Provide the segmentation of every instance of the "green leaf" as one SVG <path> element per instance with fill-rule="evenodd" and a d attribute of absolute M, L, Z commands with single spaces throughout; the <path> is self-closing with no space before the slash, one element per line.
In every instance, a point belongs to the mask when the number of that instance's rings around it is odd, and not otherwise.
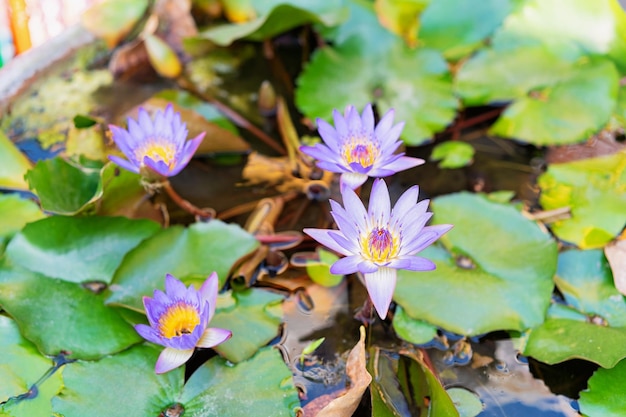
<path fill-rule="evenodd" d="M 30 161 L 22 154 L 8 137 L 0 130 L 0 188 L 20 190 L 28 190 L 28 185 L 24 179 L 24 176 L 31 167 Z"/>
<path fill-rule="evenodd" d="M 587 360 L 606 368 L 611 368 L 626 356 L 624 349 L 626 342 L 626 327 L 617 328 L 601 326 L 577 320 L 558 318 L 548 318 L 543 324 L 531 330 L 524 351 L 524 355 L 531 356 L 540 361 L 549 364 L 553 364 L 576 358 Z"/>
<path fill-rule="evenodd" d="M 82 14 L 81 19 L 82 25 L 93 34 L 105 40 L 108 46 L 111 48 L 118 44 L 133 28 L 145 12 L 148 5 L 148 0 L 108 0 L 95 4 Z"/>
<path fill-rule="evenodd" d="M 492 134 L 521 140 L 538 145 L 575 143 L 585 140 L 600 129 L 609 121 L 617 102 L 619 75 L 612 62 L 605 60 L 577 67 L 552 86 L 541 88 L 527 97 L 520 98 L 507 108 L 490 130 Z"/>
<path fill-rule="evenodd" d="M 343 279 L 343 275 L 333 274 L 329 271 L 332 264 L 340 258 L 333 253 L 318 247 L 316 251 L 320 261 L 315 261 L 307 262 L 306 267 L 307 273 L 313 282 L 328 287 L 332 287 L 338 285 Z"/>
<path fill-rule="evenodd" d="M 1 359 L 0 366 L 0 404 L 8 399 L 26 393 L 53 365 L 51 360 L 42 356 L 34 345 L 21 336 L 17 324 L 13 320 L 0 314 L 0 355 Z M 56 372 L 36 386 L 39 393 L 33 398 L 18 400 L 14 399 L 5 404 L 0 405 L 0 413 L 4 411 L 10 415 L 33 416 L 49 416 L 53 413 L 50 404 L 50 398 L 60 390 L 63 384 L 60 372 Z"/>
<path fill-rule="evenodd" d="M 567 304 L 590 316 L 595 315 L 602 317 L 611 327 L 626 327 L 626 303 L 624 297 L 615 287 L 610 266 L 602 250 L 569 250 L 559 255 L 558 267 L 555 281 L 559 290 L 564 297 Z"/>
<path fill-rule="evenodd" d="M 225 328 L 232 331 L 233 335 L 230 339 L 214 348 L 219 354 L 235 364 L 251 357 L 263 346 L 270 342 L 278 333 L 278 328 L 281 322 L 282 312 L 280 305 L 283 299 L 282 295 L 255 288 L 245 290 L 231 293 L 232 300 L 225 309 L 218 305 L 215 316 L 210 323 L 211 327 Z M 277 315 L 273 310 L 277 308 L 281 312 Z"/>
<path fill-rule="evenodd" d="M 36 193 L 40 200 L 43 209 L 54 213 L 69 215 L 77 213 L 89 203 L 96 199 L 101 191 L 99 170 L 89 169 L 75 165 L 59 157 L 40 161 L 25 176 L 31 190 Z"/>
<path fill-rule="evenodd" d="M 81 114 L 77 115 L 73 118 L 74 125 L 75 127 L 80 129 L 84 128 L 88 128 L 97 124 L 97 121 L 90 117 L 85 115 L 79 115 Z"/>
<path fill-rule="evenodd" d="M 307 117 L 329 119 L 333 109 L 341 109 L 352 104 L 360 110 L 369 102 L 375 102 L 381 115 L 394 107 L 396 120 L 405 121 L 403 140 L 409 145 L 417 145 L 428 141 L 433 133 L 450 123 L 455 114 L 458 103 L 453 93 L 447 64 L 439 52 L 422 48 L 410 49 L 402 40 L 381 27 L 369 4 L 352 3 L 351 17 L 345 24 L 339 27 L 334 35 L 338 40 L 335 47 L 328 46 L 317 50 L 297 81 L 296 104 Z M 353 19 L 359 19 L 357 24 Z"/>
<path fill-rule="evenodd" d="M 460 334 L 476 335 L 496 330 L 523 330 L 540 324 L 543 320 L 550 301 L 553 287 L 552 279 L 557 265 L 557 248 L 553 239 L 511 205 L 492 202 L 484 195 L 463 192 L 436 198 L 433 202 L 434 224 L 450 223 L 455 227 L 441 239 L 450 251 L 434 246 L 419 254 L 434 261 L 438 269 L 428 272 L 398 271 L 398 281 L 394 298 L 409 316 Z"/>
<path fill-rule="evenodd" d="M 453 141 L 448 141 L 435 145 L 431 154 L 430 159 L 434 161 L 442 161 L 437 165 L 441 168 L 451 168 L 451 169 L 464 167 L 472 163 L 475 150 L 471 145 L 465 142 Z"/>
<path fill-rule="evenodd" d="M 161 76 L 169 78 L 174 78 L 181 74 L 182 69 L 182 65 L 175 51 L 166 42 L 156 35 L 146 35 L 144 38 L 144 43 L 149 60 L 155 71 Z"/>
<path fill-rule="evenodd" d="M 624 227 L 624 207 L 626 207 L 626 150 L 613 155 L 587 159 L 566 163 L 549 165 L 547 172 L 539 176 L 538 183 L 541 189 L 540 203 L 545 210 L 567 207 L 571 209 L 571 218 L 557 221 L 551 224 L 552 231 L 561 239 L 575 244 L 581 248 L 595 248 L 604 246 L 616 236 Z"/>
<path fill-rule="evenodd" d="M 413 344 L 424 344 L 432 340 L 437 334 L 437 328 L 426 322 L 414 319 L 407 315 L 402 307 L 398 306 L 395 312 L 393 323 L 393 328 L 399 337 Z"/>
<path fill-rule="evenodd" d="M 236 261 L 256 248 L 258 244 L 254 237 L 236 225 L 228 225 L 218 220 L 213 220 L 208 223 L 196 223 L 187 228 L 175 226 L 160 231 L 129 252 L 116 272 L 112 292 L 106 303 L 121 305 L 140 311 L 144 310 L 141 301 L 141 296 L 152 296 L 154 289 L 164 289 L 165 274 L 170 273 L 188 285 L 193 282 L 200 285 L 214 270 L 218 275 L 221 288 L 225 282 L 229 272 Z"/>
<path fill-rule="evenodd" d="M 155 374 L 154 369 L 160 350 L 153 346 L 139 345 L 118 354 L 93 362 L 81 361 L 66 365 L 63 373 L 65 386 L 59 395 L 52 400 L 52 406 L 55 412 L 67 417 L 78 416 L 84 417 L 99 416 L 116 417 L 139 416 L 158 416 L 164 410 L 175 402 L 183 386 L 184 369 L 180 367 L 161 375 Z"/>
<path fill-rule="evenodd" d="M 41 219 L 45 216 L 39 207 L 31 200 L 24 199 L 17 195 L 5 194 L 7 195 L 0 195 L 0 237 L 10 237 L 24 227 L 28 223 Z"/>
<path fill-rule="evenodd" d="M 264 1 L 255 1 L 254 6 L 260 16 L 247 22 L 223 25 L 210 28 L 200 32 L 199 36 L 222 46 L 226 46 L 239 39 L 245 39 L 257 41 L 268 39 L 298 26 L 310 23 L 316 23 L 327 26 L 332 26 L 336 25 L 346 18 L 347 10 L 342 6 L 343 0 L 330 0 L 322 2 L 312 0 L 286 1 L 266 0 Z"/>
<path fill-rule="evenodd" d="M 234 366 L 220 357 L 214 357 L 194 372 L 184 388 L 180 398 L 185 408 L 185 417 L 219 416 L 228 417 L 251 416 L 261 416 L 284 417 L 293 416 L 300 404 L 297 392 L 293 384 L 291 372 L 276 349 L 267 347 L 250 359 Z"/>
<path fill-rule="evenodd" d="M 616 366 L 611 369 L 598 369 L 587 382 L 587 389 L 581 392 L 578 402 L 582 413 L 587 416 L 618 417 L 623 416 L 626 409 L 626 398 L 623 394 L 623 387 L 626 386 L 626 360 L 622 360 Z"/>
<path fill-rule="evenodd" d="M 453 387 L 446 390 L 447 393 L 450 397 L 459 413 L 460 417 L 474 417 L 479 415 L 484 410 L 484 405 L 478 396 L 474 393 L 464 388 L 458 387 Z"/>
<path fill-rule="evenodd" d="M 496 28 L 500 26 L 505 17 L 513 10 L 512 0 L 492 0 L 477 2 L 468 2 L 464 0 L 439 0 L 431 2 L 421 16 L 421 23 L 419 33 L 419 40 L 424 46 L 442 51 L 445 57 L 455 61 L 469 54 L 482 45 L 485 38 L 491 35 Z"/>
<path fill-rule="evenodd" d="M 95 294 L 79 285 L 65 281 L 46 277 L 15 266 L 9 266 L 5 260 L 0 273 L 0 306 L 16 320 L 25 338 L 34 343 L 42 353 L 52 356 L 68 351 L 71 358 L 94 359 L 120 351 L 141 340 L 138 334 L 114 309 L 104 305 L 104 295 Z"/>
<path fill-rule="evenodd" d="M 143 240 L 153 235 L 160 228 L 157 223 L 146 220 L 132 220 L 122 217 L 76 217 L 52 216 L 28 225 L 9 242 L 6 252 L 8 257 L 16 264 L 47 276 L 77 283 L 88 281 L 101 281 L 109 284 L 126 253 L 135 247 Z"/>

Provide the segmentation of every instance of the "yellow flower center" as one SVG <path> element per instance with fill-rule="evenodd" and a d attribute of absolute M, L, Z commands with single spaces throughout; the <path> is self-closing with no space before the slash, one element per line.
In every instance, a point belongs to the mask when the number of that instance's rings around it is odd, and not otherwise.
<path fill-rule="evenodd" d="M 360 164 L 363 168 L 371 167 L 379 156 L 379 149 L 375 144 L 363 137 L 352 137 L 344 142 L 341 151 L 342 157 L 347 164 L 356 163 Z"/>
<path fill-rule="evenodd" d="M 393 235 L 390 231 L 384 228 L 375 227 L 367 236 L 363 236 L 361 243 L 363 250 L 363 254 L 373 262 L 378 263 L 385 263 L 395 258 L 398 254 L 399 244 L 397 237 Z"/>
<path fill-rule="evenodd" d="M 175 161 L 176 149 L 174 145 L 169 142 L 153 140 L 137 150 L 136 155 L 137 159 L 141 162 L 146 156 L 154 161 L 162 161 L 171 168 Z"/>
<path fill-rule="evenodd" d="M 158 325 L 160 333 L 163 337 L 170 338 L 192 333 L 195 328 L 200 322 L 200 315 L 196 308 L 183 302 L 179 302 L 168 307 L 167 311 L 160 316 Z"/>

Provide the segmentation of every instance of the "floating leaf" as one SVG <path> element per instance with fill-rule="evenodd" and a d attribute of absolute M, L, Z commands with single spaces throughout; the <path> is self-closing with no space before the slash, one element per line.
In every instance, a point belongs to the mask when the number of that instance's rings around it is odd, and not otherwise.
<path fill-rule="evenodd" d="M 228 225 L 218 220 L 213 220 L 208 223 L 196 223 L 187 228 L 175 226 L 160 231 L 128 253 L 115 274 L 111 294 L 106 303 L 122 305 L 140 311 L 144 310 L 141 301 L 141 296 L 152 296 L 154 289 L 164 289 L 165 274 L 169 273 L 180 279 L 188 285 L 193 282 L 201 284 L 213 270 L 219 275 L 220 288 L 225 283 L 229 272 L 235 262 L 258 246 L 258 242 L 249 234 L 236 225 Z"/>
<path fill-rule="evenodd" d="M 88 128 L 93 126 L 97 124 L 97 121 L 89 116 L 78 114 L 73 118 L 74 126 L 79 129 Z"/>
<path fill-rule="evenodd" d="M 224 9 L 224 13 L 229 21 L 236 23 L 241 23 L 246 22 L 255 18 L 256 14 L 255 8 L 253 7 L 252 0 L 222 0 L 221 2 Z"/>
<path fill-rule="evenodd" d="M 245 39 L 257 41 L 267 39 L 296 27 L 309 23 L 316 23 L 327 26 L 334 26 L 346 18 L 346 10 L 342 5 L 342 0 L 330 0 L 321 2 L 311 0 L 291 1 L 293 2 L 271 0 L 253 3 L 259 17 L 243 23 L 216 26 L 200 32 L 199 36 L 222 46 L 226 46 L 239 39 Z"/>
<path fill-rule="evenodd" d="M 28 190 L 28 186 L 24 178 L 24 174 L 32 167 L 30 161 L 20 152 L 6 135 L 0 130 L 0 188 L 20 190 Z"/>
<path fill-rule="evenodd" d="M 449 395 L 461 417 L 474 417 L 479 415 L 484 410 L 484 405 L 478 396 L 474 393 L 464 388 L 458 387 L 453 387 L 446 390 L 447 394 Z"/>
<path fill-rule="evenodd" d="M 541 189 L 540 203 L 546 211 L 569 206 L 572 215 L 571 218 L 557 221 L 551 224 L 552 231 L 561 239 L 575 244 L 582 248 L 595 248 L 604 246 L 622 230 L 626 222 L 626 216 L 624 210 L 626 206 L 626 150 L 613 155 L 576 161 L 562 164 L 551 164 L 546 172 L 540 176 L 538 182 Z"/>
<path fill-rule="evenodd" d="M 626 327 L 626 302 L 624 297 L 614 288 L 611 270 L 602 250 L 569 250 L 559 255 L 557 274 L 555 280 L 558 289 L 564 297 L 567 304 L 590 316 L 599 316 L 607 322 L 611 327 Z"/>
<path fill-rule="evenodd" d="M 118 354 L 95 361 L 80 361 L 66 365 L 63 373 L 64 387 L 60 394 L 51 401 L 54 411 L 68 417 L 75 416 L 103 416 L 114 417 L 137 416 L 157 416 L 169 406 L 175 403 L 183 387 L 184 371 L 182 367 L 160 375 L 155 374 L 154 369 L 160 350 L 153 346 L 139 345 Z"/>
<path fill-rule="evenodd" d="M 152 66 L 159 75 L 168 78 L 176 78 L 182 72 L 182 66 L 180 61 L 174 50 L 164 41 L 155 35 L 145 35 L 144 40 L 149 59 Z"/>
<path fill-rule="evenodd" d="M 580 406 L 580 411 L 587 416 L 618 417 L 622 417 L 626 408 L 626 398 L 623 394 L 622 388 L 626 385 L 626 360 L 623 360 L 611 369 L 599 369 L 592 375 L 587 384 L 587 389 L 582 391 L 578 402 Z"/>
<path fill-rule="evenodd" d="M 408 45 L 415 46 L 417 41 L 417 34 L 420 23 L 419 15 L 430 2 L 430 0 L 405 0 L 401 1 L 393 0 L 375 0 L 375 9 L 381 24 L 392 32 L 402 37 Z"/>
<path fill-rule="evenodd" d="M 548 307 L 553 287 L 552 278 L 557 266 L 557 248 L 553 239 L 511 205 L 493 202 L 483 195 L 463 192 L 436 198 L 433 202 L 434 224 L 449 223 L 455 226 L 442 240 L 451 252 L 438 247 L 431 247 L 419 254 L 434 261 L 438 269 L 430 272 L 415 272 L 400 270 L 394 298 L 410 317 L 419 319 L 459 334 L 476 335 L 495 330 L 522 330 L 541 324 Z"/>
<path fill-rule="evenodd" d="M 432 0 L 422 14 L 420 19 L 419 42 L 423 43 L 425 47 L 434 48 L 442 51 L 445 57 L 452 60 L 457 60 L 468 55 L 474 50 L 483 45 L 484 39 L 491 35 L 513 8 L 513 0 L 492 0 L 477 2 L 469 2 L 462 0 Z M 454 13 L 449 12 L 454 9 Z"/>
<path fill-rule="evenodd" d="M 343 279 L 343 275 L 335 274 L 330 273 L 330 266 L 340 258 L 333 253 L 319 247 L 316 251 L 319 260 L 318 262 L 314 261 L 307 262 L 306 267 L 307 273 L 313 282 L 317 283 L 324 286 L 330 287 L 338 285 Z"/>
<path fill-rule="evenodd" d="M 15 397 L 28 392 L 31 388 L 53 365 L 51 360 L 42 356 L 34 345 L 21 336 L 17 324 L 13 320 L 0 314 L 0 352 L 1 356 L 0 369 L 0 403 L 7 401 L 11 397 Z M 5 411 L 8 415 L 25 416 L 53 415 L 50 403 L 50 398 L 58 393 L 63 384 L 60 372 L 56 372 L 36 386 L 38 393 L 32 398 L 19 400 L 13 399 L 4 404 L 0 404 L 0 415 Z"/>
<path fill-rule="evenodd" d="M 375 102 L 379 113 L 383 114 L 391 108 L 395 108 L 395 119 L 406 122 L 402 137 L 407 144 L 417 145 L 428 141 L 433 133 L 450 123 L 456 113 L 457 101 L 453 93 L 447 63 L 437 51 L 419 48 L 411 49 L 400 39 L 381 27 L 371 9 L 371 4 L 353 4 L 354 12 L 346 23 L 345 33 L 341 26 L 335 36 L 339 38 L 348 37 L 342 42 L 337 42 L 335 47 L 328 46 L 317 50 L 297 81 L 296 102 L 299 108 L 307 117 L 329 119 L 333 109 L 342 109 L 349 104 L 361 109 L 369 102 Z M 350 21 L 359 18 L 360 25 L 353 29 L 356 24 Z M 365 33 L 358 28 L 366 27 Z"/>
<path fill-rule="evenodd" d="M 45 216 L 39 207 L 31 200 L 24 199 L 17 195 L 5 194 L 7 195 L 0 195 L 0 237 L 10 237 L 24 227 L 28 223 L 41 219 Z"/>
<path fill-rule="evenodd" d="M 95 125 L 95 126 L 82 128 L 70 127 L 68 131 L 66 143 L 66 150 L 65 154 L 69 157 L 77 156 L 78 157 L 82 156 L 94 160 L 105 161 L 105 133 L 100 125 Z"/>
<path fill-rule="evenodd" d="M 451 169 L 464 167 L 472 163 L 475 150 L 471 145 L 465 142 L 453 141 L 446 141 L 435 146 L 430 156 L 430 160 L 437 161 L 442 161 L 437 165 L 441 168 L 451 168 Z"/>
<path fill-rule="evenodd" d="M 395 312 L 393 323 L 393 327 L 398 336 L 404 340 L 414 344 L 425 344 L 432 340 L 437 334 L 437 328 L 426 322 L 414 319 L 407 315 L 402 307 L 398 306 Z"/>
<path fill-rule="evenodd" d="M 524 351 L 524 355 L 531 356 L 540 361 L 549 364 L 553 364 L 576 358 L 587 360 L 606 368 L 611 368 L 626 356 L 624 349 L 626 342 L 626 328 L 606 327 L 582 321 L 562 318 L 548 318 L 544 323 L 531 330 Z"/>
<path fill-rule="evenodd" d="M 80 211 L 91 202 L 95 200 L 101 191 L 99 170 L 83 168 L 58 157 L 52 159 L 39 161 L 25 176 L 31 190 L 36 193 L 40 200 L 43 209 L 54 213 L 69 215 L 74 214 Z"/>
<path fill-rule="evenodd" d="M 297 390 L 293 384 L 291 372 L 283 360 L 278 350 L 270 347 L 262 350 L 250 359 L 234 366 L 220 357 L 213 358 L 196 370 L 184 387 L 179 400 L 184 406 L 185 417 L 219 416 L 224 417 L 257 416 L 292 417 L 300 405 Z"/>
<path fill-rule="evenodd" d="M 146 220 L 132 220 L 122 217 L 76 217 L 52 216 L 28 225 L 11 240 L 5 253 L 15 264 L 47 276 L 77 283 L 88 281 L 99 281 L 109 283 L 125 255 L 143 240 L 151 236 L 159 230 L 159 224 Z"/>
<path fill-rule="evenodd" d="M 94 293 L 74 283 L 46 277 L 19 267 L 8 265 L 6 259 L 0 273 L 0 306 L 15 319 L 25 337 L 34 343 L 42 353 L 52 356 L 68 351 L 71 358 L 94 359 L 120 351 L 141 340 L 139 336 L 129 324 L 114 309 L 104 305 L 104 295 Z"/>
<path fill-rule="evenodd" d="M 83 26 L 93 34 L 105 40 L 108 46 L 112 48 L 118 44 L 133 28 L 146 11 L 148 4 L 148 0 L 108 0 L 95 4 L 82 14 L 81 21 Z"/>
<path fill-rule="evenodd" d="M 225 328 L 231 330 L 233 335 L 230 339 L 214 348 L 219 354 L 232 362 L 237 363 L 247 359 L 254 355 L 260 348 L 270 342 L 277 335 L 281 321 L 282 313 L 278 316 L 272 313 L 272 308 L 279 306 L 283 299 L 282 295 L 259 289 L 251 288 L 242 291 L 232 292 L 231 296 L 233 301 L 227 308 L 218 308 L 215 316 L 211 322 L 211 327 Z"/>

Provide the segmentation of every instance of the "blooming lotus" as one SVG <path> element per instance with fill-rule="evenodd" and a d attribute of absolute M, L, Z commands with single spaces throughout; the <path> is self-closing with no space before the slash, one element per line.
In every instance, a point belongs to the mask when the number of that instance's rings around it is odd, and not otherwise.
<path fill-rule="evenodd" d="M 139 108 L 138 121 L 128 118 L 128 130 L 113 125 L 109 125 L 114 141 L 127 159 L 116 156 L 110 154 L 109 159 L 124 169 L 150 177 L 155 173 L 161 176 L 168 177 L 176 175 L 188 164 L 204 137 L 204 132 L 187 142 L 188 131 L 185 123 L 181 121 L 180 114 L 174 111 L 172 105 L 168 104 L 165 111 L 158 110 L 152 120 L 145 109 Z"/>
<path fill-rule="evenodd" d="M 426 271 L 435 269 L 435 264 L 430 260 L 415 255 L 434 242 L 453 226 L 448 224 L 425 226 L 433 214 L 427 211 L 429 200 L 424 200 L 417 203 L 419 188 L 414 186 L 407 190 L 398 200 L 392 210 L 390 206 L 390 199 L 386 183 L 381 179 L 376 179 L 373 185 L 367 211 L 359 198 L 353 190 L 347 187 L 342 190 L 344 207 L 331 199 L 332 216 L 340 230 L 312 229 L 304 229 L 305 233 L 329 248 L 345 256 L 334 263 L 330 269 L 331 273 L 340 274 L 350 274 L 358 271 L 364 274 L 365 284 L 373 304 L 382 319 L 386 317 L 396 284 L 397 269 L 404 269 L 416 271 Z"/>
<path fill-rule="evenodd" d="M 143 302 L 147 316 L 150 325 L 139 324 L 135 326 L 136 331 L 144 338 L 150 342 L 165 346 L 156 363 L 155 372 L 159 374 L 169 371 L 185 363 L 192 355 L 196 347 L 209 348 L 217 345 L 229 339 L 232 334 L 229 330 L 218 328 L 207 328 L 208 324 L 214 315 L 218 290 L 218 278 L 215 272 L 208 277 L 198 291 L 192 286 L 187 288 L 183 283 L 168 273 L 165 280 L 165 292 L 155 290 L 152 298 L 143 296 Z"/>
<path fill-rule="evenodd" d="M 394 110 L 389 110 L 375 127 L 372 105 L 368 104 L 363 111 L 361 117 L 353 106 L 348 106 L 343 117 L 337 110 L 333 110 L 335 128 L 323 120 L 317 119 L 320 135 L 324 143 L 319 143 L 313 146 L 300 146 L 301 151 L 317 160 L 317 166 L 322 169 L 341 174 L 341 183 L 353 189 L 357 188 L 365 182 L 368 177 L 385 177 L 404 170 L 423 164 L 423 159 L 404 156 L 404 153 L 393 154 L 403 142 L 399 138 L 404 125 L 404 121 L 393 126 Z"/>

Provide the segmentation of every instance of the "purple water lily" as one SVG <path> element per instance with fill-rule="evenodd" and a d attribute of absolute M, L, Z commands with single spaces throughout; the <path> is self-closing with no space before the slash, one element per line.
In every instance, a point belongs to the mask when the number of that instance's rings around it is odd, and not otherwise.
<path fill-rule="evenodd" d="M 155 372 L 159 374 L 169 371 L 185 363 L 192 355 L 196 347 L 209 348 L 217 345 L 229 339 L 232 335 L 231 331 L 219 328 L 207 328 L 208 324 L 214 315 L 218 290 L 218 276 L 214 271 L 197 291 L 193 286 L 187 288 L 183 283 L 168 273 L 165 280 L 165 291 L 155 290 L 152 298 L 143 296 L 143 301 L 148 320 L 150 325 L 139 324 L 135 326 L 136 331 L 144 338 L 150 342 L 165 346 L 156 363 Z"/>
<path fill-rule="evenodd" d="M 127 159 L 112 155 L 108 158 L 124 169 L 147 176 L 152 176 L 156 173 L 161 176 L 168 177 L 176 175 L 188 164 L 204 137 L 204 132 L 187 142 L 188 131 L 185 123 L 181 122 L 180 113 L 174 112 L 172 104 L 168 104 L 165 111 L 158 110 L 152 120 L 145 109 L 139 108 L 138 121 L 128 118 L 128 131 L 113 124 L 109 126 L 115 142 Z"/>
<path fill-rule="evenodd" d="M 324 143 L 319 143 L 313 146 L 300 146 L 301 151 L 317 160 L 317 166 L 322 169 L 341 174 L 341 183 L 352 189 L 356 189 L 366 181 L 368 177 L 385 177 L 404 170 L 423 164 L 423 159 L 404 156 L 404 153 L 393 154 L 403 142 L 399 138 L 404 125 L 404 121 L 393 126 L 394 110 L 389 110 L 375 127 L 372 105 L 368 103 L 361 116 L 353 106 L 348 106 L 343 117 L 337 110 L 333 110 L 335 128 L 323 120 L 317 119 L 319 133 Z"/>
<path fill-rule="evenodd" d="M 350 274 L 358 271 L 364 274 L 365 282 L 370 297 L 378 313 L 382 319 L 386 317 L 396 284 L 397 269 L 404 269 L 416 271 L 426 271 L 435 269 L 435 264 L 430 260 L 415 255 L 434 242 L 453 227 L 448 224 L 425 226 L 433 214 L 427 211 L 429 200 L 424 200 L 418 203 L 419 186 L 410 187 L 399 199 L 391 210 L 388 190 L 384 180 L 376 179 L 372 187 L 369 206 L 367 211 L 359 198 L 353 190 L 347 187 L 342 190 L 343 206 L 330 199 L 333 217 L 340 230 L 312 229 L 303 229 L 306 233 L 325 246 L 345 256 L 337 261 L 331 266 L 330 271 L 336 274 Z"/>

